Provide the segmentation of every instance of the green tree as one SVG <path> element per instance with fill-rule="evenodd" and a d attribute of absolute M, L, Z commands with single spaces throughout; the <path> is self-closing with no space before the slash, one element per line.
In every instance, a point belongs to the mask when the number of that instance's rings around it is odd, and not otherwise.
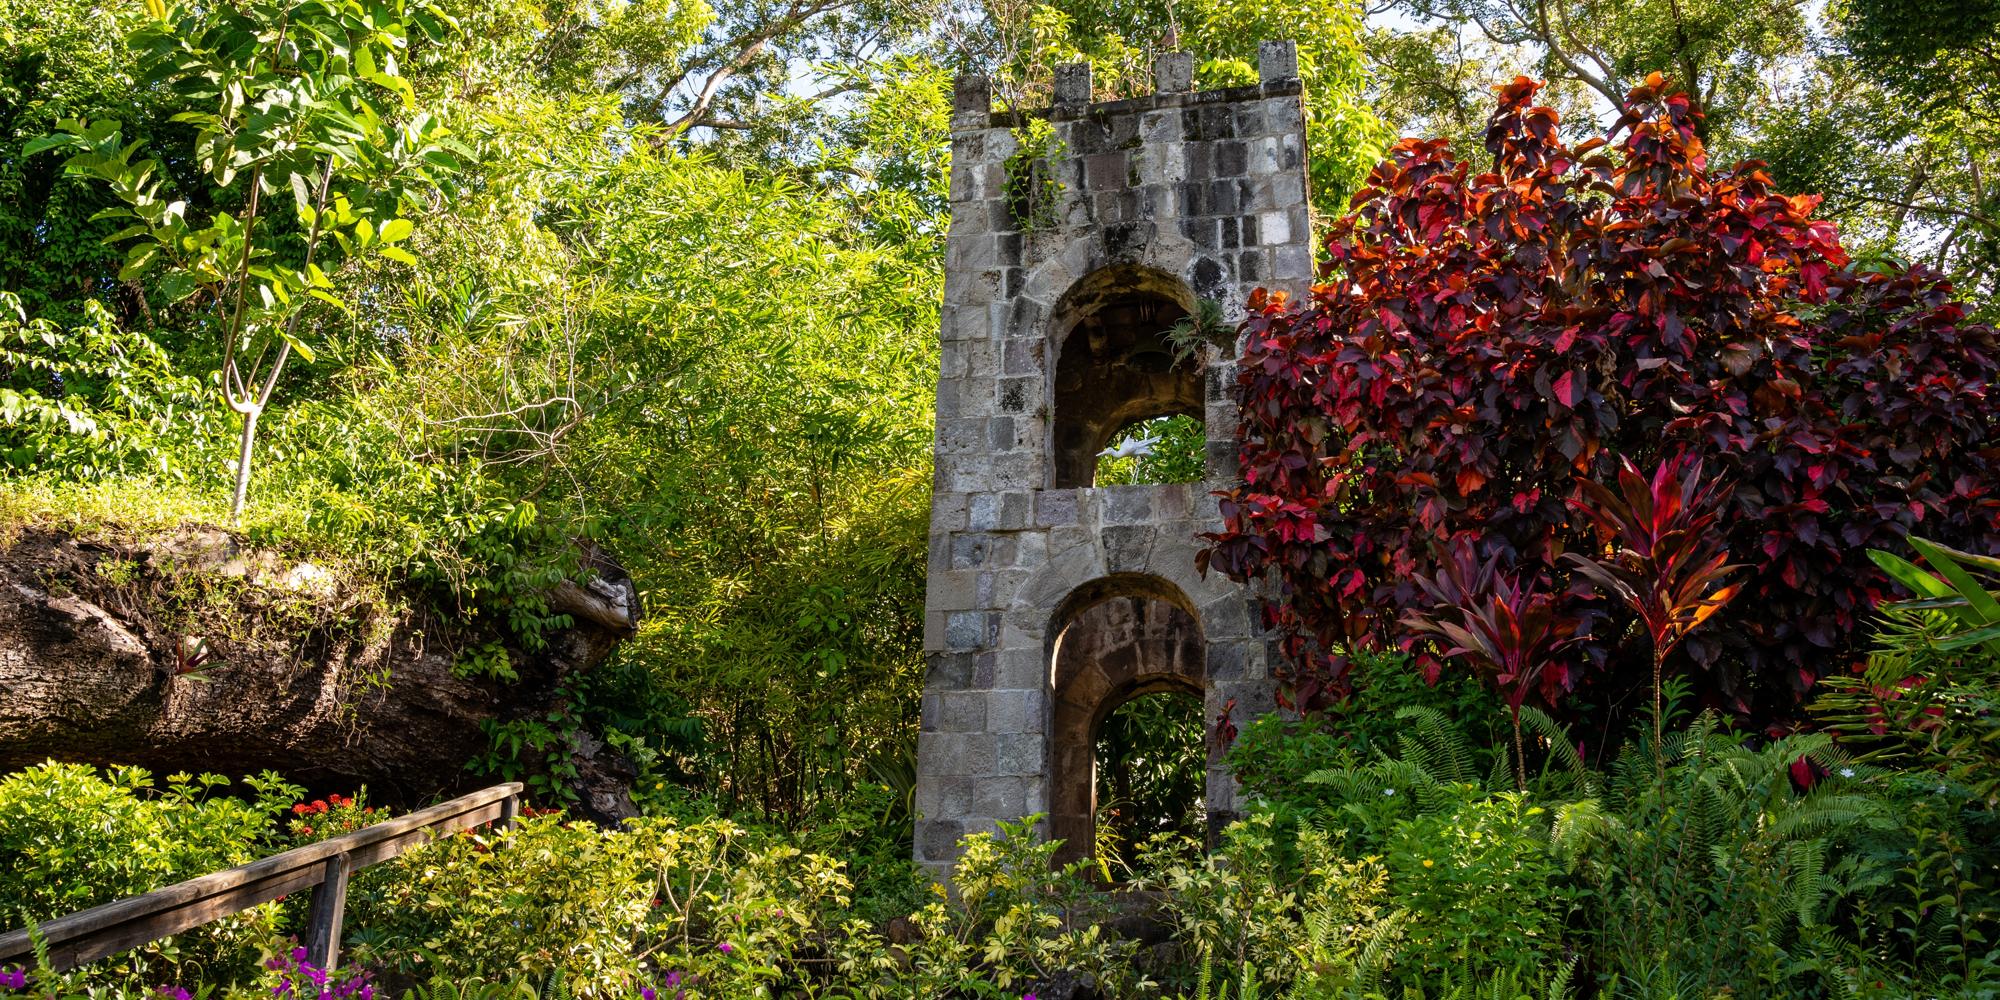
<path fill-rule="evenodd" d="M 1056 0 L 1050 3 L 991 0 L 984 29 L 959 40 L 966 54 L 995 68 L 1004 92 L 1023 104 L 1045 103 L 1055 65 L 1086 60 L 1093 64 L 1093 81 L 1105 97 L 1122 97 L 1151 92 L 1151 61 L 1158 52 L 1185 51 L 1196 56 L 1196 86 L 1207 89 L 1256 83 L 1258 42 L 1285 39 L 1297 42 L 1300 74 L 1304 83 L 1310 180 L 1315 203 L 1323 214 L 1338 214 L 1387 146 L 1388 133 L 1365 101 L 1366 67 L 1362 38 L 1361 5 L 1353 0 L 1292 0 L 1264 5 L 1223 0 L 1116 2 L 1112 0 Z"/>
<path fill-rule="evenodd" d="M 1893 246 L 1922 253 L 1934 266 L 1955 274 L 1972 299 L 1989 299 L 2000 286 L 2000 151 L 2000 4 L 1992 0 L 1953 0 L 1919 4 L 1910 0 L 1851 0 L 1832 6 L 1839 57 L 1851 66 L 1852 90 L 1876 89 L 1882 95 L 1861 105 L 1879 109 L 1855 139 L 1893 169 L 1862 174 L 1853 182 L 1828 184 L 1829 193 L 1874 206 L 1888 217 Z"/>
<path fill-rule="evenodd" d="M 1609 108 L 1621 107 L 1628 93 L 1654 71 L 1670 76 L 1705 116 L 1702 135 L 1712 143 L 1735 135 L 1750 105 L 1773 97 L 1773 69 L 1784 62 L 1806 58 L 1810 39 L 1806 11 L 1792 0 L 1646 0 L 1612 5 L 1588 0 L 1394 0 L 1399 8 L 1420 18 L 1470 28 L 1497 45 L 1526 48 L 1537 58 L 1534 75 L 1541 79 L 1574 81 L 1591 89 Z"/>
<path fill-rule="evenodd" d="M 183 111 L 173 119 L 197 127 L 194 149 L 207 202 L 233 205 L 204 219 L 189 214 L 187 201 L 158 159 L 138 156 L 145 139 L 128 138 L 118 120 L 64 121 L 63 132 L 28 144 L 23 152 L 70 149 L 65 171 L 104 181 L 124 204 L 98 213 L 130 223 L 107 240 L 127 244 L 120 280 L 133 280 L 157 272 L 156 288 L 167 303 L 191 310 L 194 325 L 214 331 L 219 346 L 223 401 L 242 420 L 231 516 L 240 519 L 247 497 L 257 424 L 293 351 L 310 362 L 313 351 L 298 335 L 299 322 L 315 301 L 347 311 L 325 271 L 334 258 L 372 252 L 413 265 L 416 259 L 398 246 L 415 228 L 406 214 L 437 181 L 460 166 L 436 117 L 410 113 L 414 91 L 397 69 L 410 27 L 440 38 L 449 24 L 424 6 L 406 7 L 402 0 L 277 0 L 181 10 L 148 0 L 149 19 L 132 37 L 142 82 L 194 98 L 211 97 L 213 111 Z"/>
<path fill-rule="evenodd" d="M 181 107 L 176 95 L 138 88 L 123 39 L 145 16 L 138 1 L 105 4 L 43 3 L 32 0 L 0 0 L 0 287 L 16 293 L 29 314 L 68 327 L 85 321 L 83 302 L 94 298 L 124 324 L 144 317 L 136 285 L 118 281 L 120 255 L 101 241 L 119 226 L 92 217 L 117 199 L 100 185 L 65 177 L 59 158 L 22 155 L 23 145 L 54 132 L 62 119 L 103 116 L 117 110 L 135 134 L 151 134 Z M 168 141 L 168 148 L 183 149 L 185 143 Z"/>

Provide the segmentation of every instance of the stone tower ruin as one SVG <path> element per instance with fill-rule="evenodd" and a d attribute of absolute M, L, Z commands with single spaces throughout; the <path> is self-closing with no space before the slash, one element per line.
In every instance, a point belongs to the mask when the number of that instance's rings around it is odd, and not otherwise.
<path fill-rule="evenodd" d="M 1200 696 L 1211 733 L 1224 708 L 1239 725 L 1273 706 L 1257 604 L 1244 586 L 1194 569 L 1200 534 L 1220 527 L 1212 490 L 1236 479 L 1233 349 L 1177 364 L 1163 332 L 1209 299 L 1234 323 L 1255 287 L 1304 294 L 1312 278 L 1301 89 L 1292 42 L 1260 45 L 1260 84 L 1194 93 L 1191 55 L 1166 54 L 1154 66 L 1156 94 L 1094 104 L 1088 64 L 1058 68 L 1053 107 L 1030 114 L 1052 123 L 1056 141 L 1039 161 L 1015 155 L 1025 115 L 993 112 L 986 79 L 963 77 L 956 88 L 925 636 L 928 663 L 917 766 L 915 856 L 936 875 L 947 873 L 961 836 L 1034 813 L 1047 814 L 1047 834 L 1065 840 L 1062 859 L 1087 855 L 1093 842 L 1095 729 L 1112 709 L 1138 695 L 1173 689 Z M 1132 422 L 1177 413 L 1201 418 L 1206 436 L 1205 483 L 1093 487 L 1097 453 Z M 1234 814 L 1236 790 L 1211 737 L 1205 799 L 1211 832 Z"/>

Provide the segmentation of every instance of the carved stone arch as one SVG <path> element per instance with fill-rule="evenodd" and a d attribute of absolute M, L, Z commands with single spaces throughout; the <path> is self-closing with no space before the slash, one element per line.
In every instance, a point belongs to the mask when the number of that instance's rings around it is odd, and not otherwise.
<path fill-rule="evenodd" d="M 1064 841 L 1056 857 L 1059 864 L 1089 856 L 1095 846 L 1096 782 L 1095 742 L 1100 725 L 1113 710 L 1134 698 L 1161 691 L 1178 691 L 1207 702 L 1206 649 L 1197 609 L 1185 593 L 1161 577 L 1142 574 L 1116 574 L 1091 580 L 1076 589 L 1058 606 L 1047 629 L 1050 669 L 1050 837 Z"/>

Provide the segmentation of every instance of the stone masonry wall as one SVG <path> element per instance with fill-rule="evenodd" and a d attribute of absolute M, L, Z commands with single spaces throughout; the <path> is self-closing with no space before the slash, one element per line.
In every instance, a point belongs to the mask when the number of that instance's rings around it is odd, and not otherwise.
<path fill-rule="evenodd" d="M 917 780 L 915 858 L 940 876 L 948 870 L 961 835 L 1051 808 L 1052 656 L 1061 630 L 1094 604 L 1124 595 L 1166 599 L 1195 617 L 1204 643 L 1204 697 L 1210 722 L 1229 704 L 1238 724 L 1270 708 L 1273 698 L 1256 605 L 1247 590 L 1217 575 L 1203 579 L 1193 567 L 1199 534 L 1218 525 L 1212 489 L 1235 478 L 1233 362 L 1213 359 L 1202 374 L 1208 454 L 1207 483 L 1053 489 L 1051 463 L 1053 376 L 1067 326 L 1089 307 L 1082 289 L 1145 287 L 1191 309 L 1196 298 L 1218 301 L 1233 322 L 1254 287 L 1303 293 L 1312 279 L 1301 91 L 1291 42 L 1263 43 L 1259 85 L 1191 93 L 1192 57 L 1164 55 L 1155 67 L 1157 94 L 1092 105 L 1088 65 L 1059 68 L 1054 107 L 1036 114 L 1052 122 L 1059 144 L 1044 171 L 1060 185 L 1059 200 L 1025 213 L 1009 194 L 1006 162 L 1015 150 L 1019 116 L 994 112 L 984 79 L 962 78 L 955 97 L 950 227 L 944 303 L 925 637 L 929 670 L 923 702 Z M 1212 820 L 1234 812 L 1236 789 L 1217 764 L 1207 779 Z"/>

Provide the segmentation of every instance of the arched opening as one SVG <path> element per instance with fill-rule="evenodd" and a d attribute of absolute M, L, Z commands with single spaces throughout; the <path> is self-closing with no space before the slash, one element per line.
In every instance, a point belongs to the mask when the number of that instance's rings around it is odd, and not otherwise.
<path fill-rule="evenodd" d="M 1157 418 L 1182 417 L 1178 437 L 1205 440 L 1205 435 L 1189 433 L 1189 422 L 1198 428 L 1204 417 L 1200 361 L 1179 358 L 1168 334 L 1196 306 L 1189 290 L 1172 276 L 1146 268 L 1122 265 L 1093 271 L 1065 295 L 1057 310 L 1054 329 L 1057 357 L 1053 387 L 1052 486 L 1058 489 L 1094 485 L 1101 458 L 1138 458 L 1138 442 Z M 1126 433 L 1137 425 L 1141 438 Z M 1114 440 L 1127 448 L 1120 456 Z"/>
<path fill-rule="evenodd" d="M 1094 742 L 1096 798 L 1096 853 L 1107 872 L 1129 870 L 1145 843 L 1162 835 L 1201 841 L 1207 828 L 1205 800 L 1207 768 L 1203 704 L 1200 691 L 1173 684 L 1128 698 L 1109 712 L 1098 727 Z"/>
<path fill-rule="evenodd" d="M 1109 801 L 1102 792 L 1100 777 L 1115 781 L 1120 776 L 1099 758 L 1103 738 L 1121 739 L 1128 764 L 1133 743 L 1166 745 L 1185 740 L 1185 728 L 1170 734 L 1154 732 L 1134 741 L 1130 726 L 1147 718 L 1146 709 L 1162 707 L 1167 717 L 1180 718 L 1193 706 L 1195 751 L 1202 763 L 1191 777 L 1181 769 L 1188 757 L 1174 758 L 1174 788 L 1205 787 L 1209 751 L 1203 732 L 1206 651 L 1200 624 L 1184 594 L 1167 582 L 1151 576 L 1126 574 L 1102 578 L 1081 586 L 1064 601 L 1052 622 L 1051 675 L 1053 702 L 1050 763 L 1050 834 L 1064 842 L 1055 855 L 1059 864 L 1091 856 L 1099 843 L 1097 823 Z M 1199 830 L 1204 819 L 1202 802 L 1183 799 L 1180 813 L 1193 813 Z M 1150 697 L 1165 694 L 1182 700 L 1176 705 L 1154 706 Z M 1142 817 L 1128 801 L 1124 816 L 1136 822 Z M 1170 813 L 1174 807 L 1148 808 L 1147 813 Z M 1127 705 L 1137 705 L 1120 718 L 1114 714 Z"/>

